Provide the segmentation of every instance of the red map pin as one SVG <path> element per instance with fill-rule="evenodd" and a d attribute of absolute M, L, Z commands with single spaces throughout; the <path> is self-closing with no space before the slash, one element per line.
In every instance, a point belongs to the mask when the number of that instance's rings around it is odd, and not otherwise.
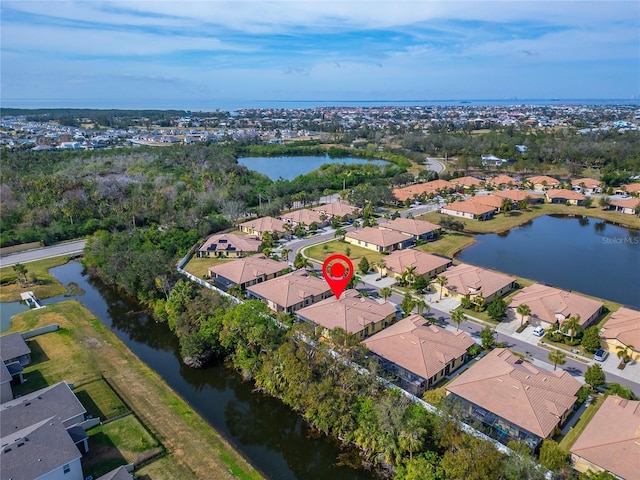
<path fill-rule="evenodd" d="M 344 255 L 340 254 L 335 254 L 330 256 L 324 261 L 322 271 L 324 277 L 337 299 L 342 294 L 354 273 L 353 265 L 350 259 Z"/>

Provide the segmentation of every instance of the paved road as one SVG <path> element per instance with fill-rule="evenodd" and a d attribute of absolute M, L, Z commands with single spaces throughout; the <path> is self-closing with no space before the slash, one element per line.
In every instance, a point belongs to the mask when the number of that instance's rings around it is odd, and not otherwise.
<path fill-rule="evenodd" d="M 86 244 L 86 240 L 80 240 L 71 242 L 19 252 L 0 257 L 0 267 L 11 266 L 20 263 L 26 263 L 53 257 L 68 255 L 78 254 L 82 252 Z"/>
<path fill-rule="evenodd" d="M 431 158 L 427 157 L 426 162 L 427 169 L 437 172 L 437 173 L 441 173 L 446 169 L 445 165 L 442 161 L 442 159 Z"/>

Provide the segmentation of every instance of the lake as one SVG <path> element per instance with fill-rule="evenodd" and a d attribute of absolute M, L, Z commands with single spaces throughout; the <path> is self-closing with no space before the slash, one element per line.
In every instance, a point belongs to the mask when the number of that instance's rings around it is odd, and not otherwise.
<path fill-rule="evenodd" d="M 322 165 L 332 163 L 361 164 L 372 163 L 378 165 L 387 165 L 391 163 L 381 160 L 369 160 L 347 157 L 349 158 L 332 158 L 328 156 L 291 156 L 269 157 L 242 157 L 238 158 L 238 163 L 248 168 L 268 176 L 272 180 L 276 180 L 280 178 L 287 180 L 291 180 L 300 175 L 308 173 L 321 167 Z"/>
<path fill-rule="evenodd" d="M 485 234 L 476 236 L 477 243 L 463 250 L 456 258 L 461 261 L 534 280 L 539 282 L 640 308 L 640 235 L 638 231 L 621 227 L 594 218 L 574 218 L 550 216 L 543 216 L 503 234 Z"/>
<path fill-rule="evenodd" d="M 87 276 L 77 261 L 50 269 L 51 274 L 63 284 L 76 283 L 78 295 L 45 300 L 45 304 L 74 297 L 82 303 L 120 338 L 132 352 L 156 372 L 214 428 L 219 432 L 267 478 L 278 480 L 374 480 L 375 473 L 338 464 L 341 457 L 359 458 L 354 450 L 341 448 L 337 441 L 312 429 L 302 418 L 277 399 L 255 392 L 251 383 L 243 382 L 237 373 L 217 363 L 205 369 L 194 369 L 187 366 L 181 360 L 178 340 L 165 323 L 156 323 L 149 315 L 142 313 L 143 307 L 100 282 Z M 2 304 L 2 316 L 4 317 L 6 304 Z"/>

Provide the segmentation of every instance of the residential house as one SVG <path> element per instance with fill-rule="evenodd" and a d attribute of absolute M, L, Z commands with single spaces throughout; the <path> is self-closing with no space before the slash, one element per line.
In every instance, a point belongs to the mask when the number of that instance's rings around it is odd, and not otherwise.
<path fill-rule="evenodd" d="M 640 200 L 637 198 L 627 198 L 629 199 L 617 200 L 611 200 L 610 203 L 609 209 L 626 214 L 636 215 L 636 209 L 640 204 Z"/>
<path fill-rule="evenodd" d="M 394 322 L 397 316 L 398 312 L 394 305 L 388 302 L 379 303 L 372 298 L 363 297 L 355 288 L 344 292 L 339 299 L 334 296 L 298 310 L 296 313 L 299 319 L 321 327 L 326 336 L 327 332 L 339 327 L 359 339 L 363 339 L 370 335 L 381 330 Z"/>
<path fill-rule="evenodd" d="M 310 209 L 300 209 L 283 214 L 278 218 L 287 224 L 291 224 L 294 228 L 300 225 L 305 225 L 307 230 L 311 224 L 315 224 L 319 228 L 325 228 L 329 223 L 330 219 L 329 215 Z"/>
<path fill-rule="evenodd" d="M 636 196 L 640 194 L 640 183 L 634 183 L 630 184 L 627 184 L 620 187 L 621 192 L 627 194 Z"/>
<path fill-rule="evenodd" d="M 529 324 L 536 326 L 541 326 L 547 329 L 560 324 L 572 317 L 580 316 L 579 323 L 584 328 L 590 326 L 600 314 L 603 306 L 602 302 L 571 292 L 558 289 L 553 287 L 535 283 L 524 288 L 513 297 L 508 309 L 508 317 L 517 318 L 516 310 L 519 305 L 524 304 L 530 306 Z"/>
<path fill-rule="evenodd" d="M 602 193 L 603 191 L 602 185 L 600 181 L 590 178 L 579 178 L 571 181 L 572 187 L 574 190 L 584 194 Z"/>
<path fill-rule="evenodd" d="M 485 182 L 475 177 L 469 176 L 464 176 L 462 177 L 454 178 L 449 181 L 454 184 L 457 188 L 468 189 L 476 189 L 481 187 Z"/>
<path fill-rule="evenodd" d="M 427 277 L 432 278 L 445 270 L 452 265 L 452 260 L 446 257 L 427 253 L 413 249 L 406 249 L 393 252 L 384 258 L 384 266 L 381 272 L 382 275 L 390 275 L 396 278 L 401 277 L 409 268 L 413 268 L 413 275 L 423 275 Z"/>
<path fill-rule="evenodd" d="M 411 200 L 423 195 L 429 195 L 439 193 L 447 193 L 455 190 L 455 186 L 453 183 L 443 180 L 438 179 L 429 182 L 407 186 L 408 187 L 397 188 L 393 190 L 393 194 L 398 201 L 403 202 L 408 199 Z"/>
<path fill-rule="evenodd" d="M 605 398 L 598 410 L 571 447 L 571 458 L 574 469 L 580 472 L 594 472 L 606 471 L 619 478 L 627 480 L 640 479 L 640 401 L 627 400 L 617 396 L 612 395 Z"/>
<path fill-rule="evenodd" d="M 410 247 L 415 243 L 413 236 L 393 230 L 371 227 L 366 227 L 362 229 L 350 232 L 345 235 L 345 241 L 351 244 L 378 252 L 389 252 Z"/>
<path fill-rule="evenodd" d="M 7 367 L 4 363 L 0 361 L 0 404 L 7 402 L 13 399 L 13 393 L 11 384 L 12 376 Z"/>
<path fill-rule="evenodd" d="M 544 175 L 539 176 L 535 176 L 527 177 L 526 180 L 532 185 L 535 190 L 547 190 L 551 188 L 558 188 L 561 186 L 561 182 L 555 178 Z"/>
<path fill-rule="evenodd" d="M 353 220 L 360 217 L 362 213 L 362 209 L 344 202 L 333 202 L 331 203 L 311 208 L 312 210 L 325 215 L 330 219 L 336 217 L 342 221 L 345 221 L 349 219 Z"/>
<path fill-rule="evenodd" d="M 618 347 L 626 348 L 628 346 L 634 347 L 630 353 L 634 360 L 640 360 L 640 311 L 625 307 L 622 307 L 613 313 L 609 318 L 601 330 L 601 337 L 604 343 L 605 348 L 615 355 L 619 352 Z"/>
<path fill-rule="evenodd" d="M 486 182 L 487 184 L 499 189 L 517 187 L 521 182 L 507 175 L 503 174 L 500 174 L 489 178 Z"/>
<path fill-rule="evenodd" d="M 494 207 L 467 200 L 450 203 L 440 208 L 440 213 L 448 215 L 477 220 L 487 220 L 493 217 L 497 209 Z"/>
<path fill-rule="evenodd" d="M 2 382 L 5 379 L 4 370 L 8 372 L 10 376 L 10 381 L 13 380 L 18 383 L 23 383 L 23 369 L 31 363 L 31 350 L 20 333 L 11 333 L 6 335 L 0 336 L 0 361 L 4 367 L 2 370 Z M 3 382 L 3 387 L 2 402 L 12 399 L 13 397 L 10 382 L 6 386 Z"/>
<path fill-rule="evenodd" d="M 502 159 L 492 154 L 484 154 L 482 155 L 481 156 L 481 161 L 483 166 L 492 167 L 499 167 L 508 162 L 506 161 L 508 160 Z"/>
<path fill-rule="evenodd" d="M 437 235 L 440 231 L 441 227 L 427 221 L 399 217 L 388 222 L 379 224 L 379 228 L 382 229 L 397 231 L 412 236 L 416 241 L 421 240 L 425 241 L 434 240 Z"/>
<path fill-rule="evenodd" d="M 226 291 L 238 284 L 243 291 L 249 286 L 267 281 L 282 275 L 290 268 L 287 262 L 273 260 L 267 257 L 263 253 L 254 255 L 231 261 L 216 265 L 208 268 L 209 276 L 217 287 Z"/>
<path fill-rule="evenodd" d="M 475 203 L 480 205 L 494 208 L 496 212 L 500 212 L 502 208 L 503 198 L 499 197 L 490 194 L 488 195 L 476 195 L 469 198 L 467 202 Z"/>
<path fill-rule="evenodd" d="M 421 396 L 425 390 L 433 387 L 444 378 L 464 364 L 468 357 L 467 352 L 475 343 L 467 334 L 461 331 L 453 332 L 432 325 L 421 316 L 414 314 L 397 322 L 362 342 L 374 355 L 384 370 L 396 376 L 400 387 L 416 395 Z"/>
<path fill-rule="evenodd" d="M 243 232 L 252 235 L 256 235 L 262 238 L 262 235 L 266 232 L 280 236 L 285 234 L 287 230 L 284 221 L 268 216 L 251 220 L 238 225 L 238 228 Z"/>
<path fill-rule="evenodd" d="M 229 234 L 218 234 L 209 236 L 207 239 L 197 251 L 197 257 L 224 257 L 229 258 L 240 257 L 258 252 L 261 246 L 261 239 L 253 235 Z"/>
<path fill-rule="evenodd" d="M 507 198 L 511 200 L 516 204 L 521 201 L 525 201 L 538 203 L 542 203 L 544 199 L 542 195 L 529 192 L 526 192 L 522 190 L 496 190 L 491 193 L 493 196 L 501 198 Z"/>
<path fill-rule="evenodd" d="M 71 437 L 68 431 L 57 417 L 52 416 L 41 420 L 32 422 L 19 429 L 4 433 L 0 437 L 1 446 L 0 453 L 0 461 L 3 479 L 22 480 L 38 479 L 49 480 L 83 480 L 84 476 L 81 464 L 81 453 Z"/>
<path fill-rule="evenodd" d="M 101 476 L 94 480 L 134 480 L 134 476 L 130 473 L 127 466 L 120 466 Z"/>
<path fill-rule="evenodd" d="M 549 203 L 564 204 L 576 205 L 580 205 L 584 202 L 585 196 L 581 193 L 574 190 L 560 189 L 555 189 L 553 190 L 547 190 L 545 193 L 545 197 Z"/>
<path fill-rule="evenodd" d="M 558 427 L 562 426 L 572 411 L 577 399 L 577 393 L 582 384 L 566 371 L 549 371 L 533 365 L 504 348 L 496 348 L 474 364 L 445 387 L 448 397 L 458 400 L 464 405 L 468 414 L 492 428 L 499 441 L 506 443 L 512 439 L 525 441 L 533 448 L 539 444 L 543 439 L 550 438 Z"/>
<path fill-rule="evenodd" d="M 445 286 L 435 285 L 443 293 L 452 297 L 459 298 L 467 296 L 473 301 L 479 296 L 483 297 L 486 303 L 490 302 L 494 299 L 502 296 L 511 290 L 515 287 L 516 278 L 469 264 L 461 264 L 452 266 L 439 275 L 446 278 L 447 282 Z"/>
<path fill-rule="evenodd" d="M 329 286 L 323 279 L 311 275 L 304 270 L 298 270 L 288 274 L 280 276 L 270 280 L 247 287 L 246 291 L 248 298 L 259 299 L 268 305 L 270 309 L 278 313 L 283 312 L 292 313 L 304 307 L 325 299 L 333 295 Z"/>

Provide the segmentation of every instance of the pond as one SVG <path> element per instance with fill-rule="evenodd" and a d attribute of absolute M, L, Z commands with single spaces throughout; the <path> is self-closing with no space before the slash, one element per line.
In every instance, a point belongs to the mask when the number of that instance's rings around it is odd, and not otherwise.
<path fill-rule="evenodd" d="M 242 381 L 236 373 L 220 364 L 213 365 L 205 369 L 194 369 L 185 365 L 180 358 L 178 340 L 165 324 L 153 321 L 136 302 L 122 297 L 114 290 L 84 274 L 80 263 L 72 262 L 49 270 L 64 285 L 77 284 L 73 296 L 86 306 L 126 344 L 128 348 L 157 373 L 260 471 L 269 479 L 331 480 L 371 480 L 376 478 L 374 474 L 361 468 L 357 469 L 338 464 L 340 458 L 357 458 L 356 452 L 341 448 L 335 440 L 311 429 L 303 419 L 278 400 L 252 391 L 252 385 Z M 57 297 L 58 302 L 69 297 Z M 43 303 L 53 303 L 54 298 Z"/>
<path fill-rule="evenodd" d="M 356 164 L 363 164 L 372 163 L 378 165 L 388 165 L 391 163 L 381 160 L 369 160 L 347 157 L 349 158 L 332 158 L 328 156 L 291 156 L 269 157 L 244 157 L 238 158 L 238 163 L 248 168 L 268 176 L 272 180 L 276 180 L 280 178 L 287 180 L 292 180 L 299 175 L 308 173 L 319 168 L 325 164 L 333 163 Z"/>
<path fill-rule="evenodd" d="M 598 219 L 549 216 L 543 216 L 503 234 L 491 234 L 477 235 L 475 244 L 463 250 L 456 258 L 462 261 L 549 284 L 562 289 L 570 290 L 640 308 L 640 240 L 638 231 L 617 226 Z"/>

